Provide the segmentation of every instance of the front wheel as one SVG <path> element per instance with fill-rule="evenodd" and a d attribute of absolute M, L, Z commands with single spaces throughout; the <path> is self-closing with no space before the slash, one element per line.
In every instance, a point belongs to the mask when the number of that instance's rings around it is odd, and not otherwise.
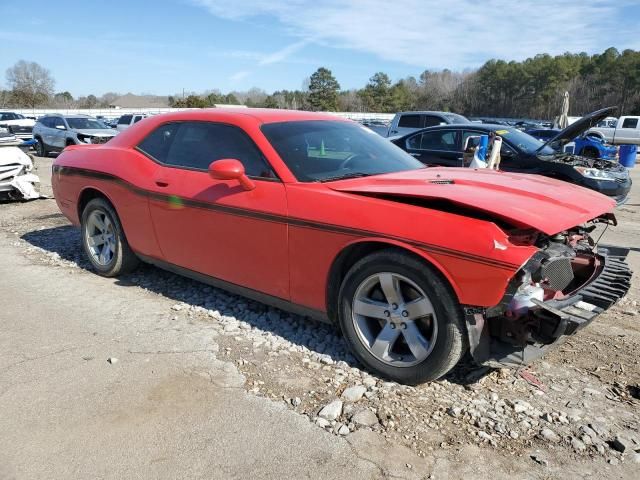
<path fill-rule="evenodd" d="M 130 248 L 116 212 L 110 204 L 103 198 L 96 198 L 88 202 L 82 213 L 81 224 L 83 247 L 84 251 L 96 272 L 104 277 L 112 277 L 127 273 L 135 269 L 139 262 L 135 254 Z"/>
<path fill-rule="evenodd" d="M 357 358 L 367 367 L 390 379 L 401 383 L 416 384 L 440 378 L 456 365 L 466 350 L 466 341 L 463 315 L 459 304 L 446 282 L 434 268 L 414 257 L 396 250 L 384 250 L 365 257 L 353 266 L 345 277 L 340 292 L 339 322 L 342 332 Z"/>
<path fill-rule="evenodd" d="M 37 140 L 36 149 L 37 156 L 42 157 L 47 157 L 49 152 L 48 152 L 43 141 L 39 136 L 35 139 Z"/>

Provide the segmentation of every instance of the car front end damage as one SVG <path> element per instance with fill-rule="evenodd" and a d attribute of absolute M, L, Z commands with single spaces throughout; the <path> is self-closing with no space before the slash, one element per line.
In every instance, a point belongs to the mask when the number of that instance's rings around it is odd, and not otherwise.
<path fill-rule="evenodd" d="M 19 148 L 15 147 L 2 147 L 0 150 L 0 200 L 30 200 L 39 198 L 40 194 L 37 187 L 40 182 L 39 177 L 31 172 L 34 168 L 31 158 Z"/>
<path fill-rule="evenodd" d="M 497 306 L 490 308 L 465 308 L 471 353 L 476 363 L 491 366 L 518 367 L 530 363 L 589 324 L 626 294 L 630 287 L 632 273 L 625 260 L 627 251 L 616 247 L 598 246 L 590 236 L 599 223 L 615 225 L 615 217 L 611 214 L 605 214 L 584 225 L 553 235 L 545 235 L 532 230 L 520 230 L 510 232 L 511 241 L 516 244 L 537 246 L 539 250 L 522 267 L 513 278 L 502 301 Z"/>
<path fill-rule="evenodd" d="M 578 175 L 580 185 L 603 194 L 613 199 L 617 205 L 625 204 L 632 186 L 632 181 L 627 169 L 615 161 L 604 159 L 596 159 L 582 156 L 562 153 L 552 156 L 548 156 L 538 155 L 541 160 L 565 165 L 572 168 Z"/>

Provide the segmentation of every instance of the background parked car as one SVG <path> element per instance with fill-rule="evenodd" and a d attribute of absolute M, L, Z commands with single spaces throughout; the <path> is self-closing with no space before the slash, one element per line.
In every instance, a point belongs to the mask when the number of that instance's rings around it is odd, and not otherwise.
<path fill-rule="evenodd" d="M 125 114 L 120 117 L 117 122 L 116 127 L 117 131 L 122 131 L 126 129 L 130 126 L 148 116 L 145 114 Z"/>
<path fill-rule="evenodd" d="M 414 111 L 412 112 L 400 112 L 395 115 L 390 124 L 386 136 L 391 137 L 399 135 L 404 135 L 427 127 L 445 124 L 468 123 L 469 121 L 466 117 L 454 113 L 434 111 Z"/>
<path fill-rule="evenodd" d="M 607 145 L 603 139 L 593 134 L 585 133 L 574 139 L 572 143 L 574 144 L 572 153 L 592 158 L 600 158 L 616 160 L 617 150 L 616 146 Z M 561 130 L 553 129 L 532 129 L 525 132 L 539 140 L 546 142 L 557 136 Z"/>
<path fill-rule="evenodd" d="M 626 169 L 617 162 L 562 153 L 561 146 L 569 142 L 610 113 L 611 109 L 604 109 L 586 116 L 572 124 L 546 143 L 542 143 L 538 140 L 514 127 L 471 123 L 432 127 L 392 140 L 397 145 L 427 165 L 439 165 L 457 167 L 469 166 L 464 164 L 464 146 L 467 138 L 495 133 L 503 138 L 500 169 L 505 171 L 538 174 L 563 180 L 595 190 L 611 197 L 619 204 L 626 201 L 632 182 Z"/>
<path fill-rule="evenodd" d="M 99 143 L 105 143 L 118 133 L 111 129 L 96 119 L 88 116 L 80 115 L 46 115 L 38 120 L 34 128 L 33 134 L 38 143 L 36 148 L 39 156 L 45 156 L 52 151 L 62 151 L 67 145 Z"/>
<path fill-rule="evenodd" d="M 33 138 L 32 131 L 36 121 L 32 119 L 27 118 L 20 114 L 12 112 L 0 112 L 0 128 L 6 129 L 8 133 L 15 135 L 19 139 L 27 140 Z"/>
<path fill-rule="evenodd" d="M 621 116 L 614 127 L 594 127 L 589 129 L 588 133 L 595 135 L 612 144 L 616 145 L 631 144 L 640 145 L 640 116 Z"/>

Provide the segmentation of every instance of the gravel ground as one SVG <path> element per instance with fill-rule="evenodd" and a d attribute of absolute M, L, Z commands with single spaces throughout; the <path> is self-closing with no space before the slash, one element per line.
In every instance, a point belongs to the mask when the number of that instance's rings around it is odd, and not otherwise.
<path fill-rule="evenodd" d="M 419 466 L 406 462 L 404 475 L 415 474 L 417 479 L 437 475 L 439 466 L 459 462 L 458 468 L 471 474 L 471 478 L 517 473 L 521 477 L 540 478 L 602 476 L 633 479 L 640 463 L 640 373 L 638 351 L 640 340 L 640 287 L 636 279 L 628 296 L 584 331 L 534 365 L 520 371 L 479 369 L 463 364 L 443 380 L 412 388 L 381 380 L 361 368 L 335 329 L 148 266 L 142 266 L 139 270 L 118 280 L 117 285 L 128 286 L 153 294 L 145 301 L 170 300 L 167 313 L 174 323 L 200 323 L 214 330 L 219 360 L 232 362 L 245 379 L 244 388 L 249 394 L 283 405 L 334 436 L 336 441 L 370 435 L 406 449 L 423 461 Z M 79 232 L 58 213 L 54 200 L 39 200 L 31 203 L 0 205 L 0 227 L 13 248 L 32 262 L 80 276 L 91 275 L 81 252 Z M 605 233 L 603 242 L 632 248 L 629 259 L 636 272 L 640 269 L 640 174 L 633 172 L 637 187 L 627 205 L 617 210 L 620 226 Z M 47 177 L 51 159 L 38 159 L 40 176 Z M 43 177 L 43 193 L 51 194 L 47 181 Z"/>

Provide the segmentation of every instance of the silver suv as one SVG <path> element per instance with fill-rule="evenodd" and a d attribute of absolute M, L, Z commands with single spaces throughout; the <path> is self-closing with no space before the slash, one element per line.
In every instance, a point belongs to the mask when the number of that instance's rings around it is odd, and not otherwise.
<path fill-rule="evenodd" d="M 45 156 L 52 151 L 61 151 L 66 147 L 70 145 L 83 144 L 98 144 L 105 143 L 116 135 L 118 132 L 108 127 L 98 120 L 92 117 L 84 115 L 57 115 L 46 115 L 38 119 L 33 129 L 33 136 L 37 141 L 37 152 L 39 156 Z"/>

